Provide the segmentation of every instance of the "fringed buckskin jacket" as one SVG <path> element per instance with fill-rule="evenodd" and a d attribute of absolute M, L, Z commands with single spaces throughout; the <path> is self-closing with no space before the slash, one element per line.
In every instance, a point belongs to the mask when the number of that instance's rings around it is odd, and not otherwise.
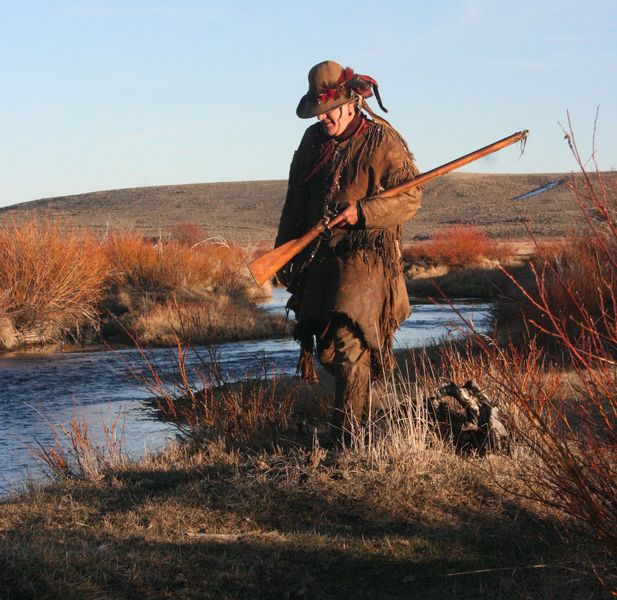
<path fill-rule="evenodd" d="M 275 247 L 301 235 L 325 216 L 336 214 L 350 202 L 358 202 L 359 223 L 346 229 L 333 228 L 331 237 L 318 239 L 279 273 L 279 278 L 292 294 L 288 305 L 295 313 L 297 323 L 294 334 L 301 345 L 305 355 L 313 352 L 313 336 L 325 336 L 334 315 L 343 314 L 359 328 L 366 344 L 372 351 L 374 369 L 380 370 L 391 365 L 391 343 L 395 330 L 411 311 L 402 271 L 401 252 L 402 224 L 414 216 L 420 204 L 421 192 L 418 187 L 394 197 L 380 198 L 378 193 L 414 178 L 418 170 L 403 138 L 385 122 L 372 121 L 360 112 L 341 136 L 334 138 L 326 136 L 319 122 L 308 128 L 292 160 L 287 194 L 279 225 Z"/>

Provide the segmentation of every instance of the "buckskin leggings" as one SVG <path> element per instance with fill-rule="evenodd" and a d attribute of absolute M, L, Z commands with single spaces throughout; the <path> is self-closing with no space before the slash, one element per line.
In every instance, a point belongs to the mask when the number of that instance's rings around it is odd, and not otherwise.
<path fill-rule="evenodd" d="M 351 440 L 351 434 L 367 417 L 371 370 L 370 352 L 363 340 L 361 332 L 345 315 L 335 315 L 325 336 L 317 339 L 317 349 L 320 362 L 326 370 L 335 376 L 335 398 L 332 425 L 333 433 L 339 441 L 347 445 Z"/>

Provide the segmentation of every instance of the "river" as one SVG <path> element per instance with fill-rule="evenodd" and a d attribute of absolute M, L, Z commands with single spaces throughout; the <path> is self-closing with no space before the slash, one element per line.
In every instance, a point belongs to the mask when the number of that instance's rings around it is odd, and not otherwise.
<path fill-rule="evenodd" d="M 138 350 L 126 350 L 45 354 L 26 353 L 0 356 L 0 496 L 18 487 L 28 479 L 39 479 L 43 474 L 41 463 L 33 454 L 40 446 L 49 447 L 55 443 L 54 431 L 67 424 L 75 414 L 86 422 L 94 439 L 102 439 L 102 424 L 118 419 L 118 427 L 124 429 L 126 449 L 133 456 L 156 451 L 176 435 L 174 428 L 153 418 L 143 401 L 153 394 L 133 374 L 144 370 L 144 362 Z M 413 313 L 396 334 L 395 348 L 418 347 L 445 337 L 455 337 L 462 334 L 459 315 L 472 320 L 477 330 L 486 331 L 491 323 L 491 304 L 462 302 L 453 305 L 415 304 Z M 295 370 L 298 348 L 291 338 L 224 343 L 216 346 L 216 359 L 225 380 L 237 380 L 258 371 L 274 375 L 292 374 Z M 174 372 L 174 349 L 156 349 L 148 351 L 148 356 L 159 372 L 169 376 Z M 206 348 L 196 348 L 187 358 L 190 375 L 197 380 L 210 356 Z M 282 312 L 288 296 L 284 290 L 274 288 L 272 299 L 262 305 L 266 311 Z"/>

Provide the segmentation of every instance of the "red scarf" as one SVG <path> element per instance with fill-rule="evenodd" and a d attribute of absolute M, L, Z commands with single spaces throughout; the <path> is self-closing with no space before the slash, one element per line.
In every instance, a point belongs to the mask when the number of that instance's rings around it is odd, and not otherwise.
<path fill-rule="evenodd" d="M 331 159 L 338 144 L 342 142 L 359 136 L 365 133 L 369 126 L 369 122 L 361 111 L 358 111 L 354 118 L 343 132 L 338 136 L 326 138 L 321 147 L 319 156 L 307 175 L 303 178 L 305 183 L 314 177 Z"/>

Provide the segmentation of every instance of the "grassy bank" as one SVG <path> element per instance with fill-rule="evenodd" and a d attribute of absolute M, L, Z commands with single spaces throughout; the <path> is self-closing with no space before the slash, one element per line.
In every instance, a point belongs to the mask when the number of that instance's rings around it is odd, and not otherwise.
<path fill-rule="evenodd" d="M 101 239 L 84 230 L 67 227 L 61 222 L 46 218 L 15 222 L 6 217 L 0 229 L 0 351 L 103 343 L 126 344 L 137 340 L 141 346 L 172 346 L 178 336 L 182 342 L 207 344 L 230 340 L 268 337 L 284 334 L 284 319 L 267 314 L 256 307 L 255 300 L 270 290 L 254 286 L 244 262 L 259 248 L 244 249 L 209 238 L 197 225 L 185 224 L 174 229 L 166 239 L 147 239 L 135 232 L 108 231 Z M 459 227 L 446 230 L 430 241 L 417 243 L 403 250 L 409 292 L 416 296 L 437 296 L 442 292 L 452 297 L 494 297 L 505 279 L 497 267 L 515 260 L 511 245 L 493 241 L 474 228 Z"/>
<path fill-rule="evenodd" d="M 248 381 L 220 388 L 188 388 L 160 394 L 160 417 L 176 422 L 184 440 L 159 454 L 131 462 L 111 435 L 103 447 L 94 446 L 78 422 L 68 429 L 71 450 L 48 451 L 47 460 L 57 479 L 50 486 L 36 487 L 2 502 L 0 513 L 0 584 L 5 598 L 491 598 L 609 598 L 617 586 L 613 541 L 615 508 L 614 413 L 614 377 L 600 390 L 593 382 L 606 376 L 600 364 L 586 370 L 551 366 L 547 355 L 531 344 L 526 352 L 484 344 L 481 337 L 468 346 L 462 344 L 399 356 L 401 378 L 372 388 L 373 417 L 345 450 L 327 446 L 332 393 L 330 379 L 311 387 L 288 381 Z M 422 411 L 422 401 L 445 381 L 462 382 L 474 378 L 489 397 L 496 402 L 511 437 L 508 454 L 458 454 Z"/>
<path fill-rule="evenodd" d="M 349 452 L 336 456 L 307 451 L 250 454 L 226 451 L 216 446 L 172 448 L 158 457 L 116 468 L 99 482 L 67 482 L 31 492 L 3 504 L 0 519 L 3 598 L 338 598 L 608 598 L 595 578 L 590 565 L 601 567 L 592 545 L 581 540 L 563 518 L 514 498 L 499 486 L 517 489 L 505 465 L 495 458 L 470 462 L 438 448 L 408 456 L 406 461 L 376 464 L 368 457 Z M 499 485 L 488 473 L 500 472 Z"/>
<path fill-rule="evenodd" d="M 179 336 L 185 342 L 210 343 L 231 339 L 265 337 L 283 333 L 283 319 L 267 315 L 256 307 L 255 300 L 270 291 L 256 288 L 243 262 L 248 256 L 245 250 L 208 237 L 197 227 L 186 225 L 177 228 L 168 239 L 146 239 L 136 232 L 108 232 L 100 239 L 87 231 L 67 227 L 60 221 L 44 218 L 17 223 L 5 217 L 0 230 L 0 349 L 11 350 L 62 344 L 125 343 L 136 339 L 143 345 L 169 345 Z"/>
<path fill-rule="evenodd" d="M 481 360 L 449 350 L 415 371 L 417 378 L 374 389 L 374 401 L 380 408 L 366 430 L 357 432 L 351 446 L 343 451 L 323 447 L 325 415 L 330 412 L 331 392 L 328 381 L 312 388 L 288 382 L 246 382 L 190 402 L 169 399 L 160 405 L 167 418 L 175 417 L 186 439 L 157 455 L 130 462 L 117 445 L 95 448 L 84 434 L 73 437 L 76 454 L 50 455 L 58 479 L 51 485 L 35 488 L 2 502 L 0 513 L 0 583 L 4 598 L 393 598 L 608 598 L 612 584 L 610 555 L 594 542 L 594 532 L 555 508 L 528 499 L 530 474 L 543 475 L 541 466 L 523 440 L 512 455 L 458 455 L 417 408 L 417 400 L 442 377 L 477 377 L 488 393 L 496 394 Z M 513 416 L 507 394 L 499 393 L 502 409 Z M 546 502 L 555 501 L 557 492 L 545 486 Z M 518 374 L 534 381 L 536 372 L 529 367 Z"/>

